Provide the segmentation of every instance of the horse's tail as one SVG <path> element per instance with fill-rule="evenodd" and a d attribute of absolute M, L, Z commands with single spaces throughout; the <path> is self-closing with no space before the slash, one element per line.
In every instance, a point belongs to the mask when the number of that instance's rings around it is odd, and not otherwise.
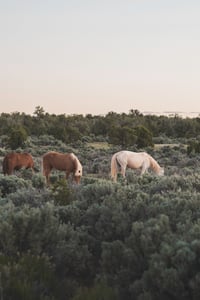
<path fill-rule="evenodd" d="M 117 159 L 117 153 L 116 153 L 112 156 L 111 161 L 111 178 L 112 178 L 115 183 L 117 179 L 118 168 Z"/>
<path fill-rule="evenodd" d="M 9 168 L 8 160 L 7 155 L 3 160 L 2 167 L 3 173 L 4 175 L 8 174 Z"/>

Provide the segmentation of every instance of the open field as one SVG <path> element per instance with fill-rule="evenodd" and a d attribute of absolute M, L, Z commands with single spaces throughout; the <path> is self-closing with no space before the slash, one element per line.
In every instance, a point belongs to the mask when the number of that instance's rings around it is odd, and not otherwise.
<path fill-rule="evenodd" d="M 110 149 L 111 146 L 106 142 L 90 142 L 86 144 L 88 145 L 86 146 L 91 147 L 95 149 L 103 149 L 105 150 Z"/>

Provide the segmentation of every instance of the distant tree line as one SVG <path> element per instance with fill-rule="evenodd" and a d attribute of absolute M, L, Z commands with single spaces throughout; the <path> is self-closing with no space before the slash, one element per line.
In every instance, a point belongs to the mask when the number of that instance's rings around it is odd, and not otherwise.
<path fill-rule="evenodd" d="M 1 113 L 0 118 L 0 135 L 8 135 L 7 143 L 14 149 L 18 146 L 22 146 L 27 137 L 33 135 L 37 136 L 44 135 L 50 135 L 68 144 L 78 141 L 91 140 L 104 140 L 112 144 L 127 147 L 134 144 L 140 148 L 154 145 L 153 138 L 158 137 L 163 137 L 164 143 L 167 138 L 174 138 L 195 139 L 199 137 L 200 127 L 200 117 L 192 118 L 186 118 L 176 115 L 170 117 L 164 116 L 148 115 L 144 115 L 137 110 L 130 110 L 128 114 L 122 113 L 109 112 L 105 116 L 88 114 L 84 116 L 82 115 L 68 115 L 62 114 L 58 115 L 46 113 L 42 107 L 37 106 L 32 116 L 24 113 L 15 112 L 10 114 L 6 113 Z"/>

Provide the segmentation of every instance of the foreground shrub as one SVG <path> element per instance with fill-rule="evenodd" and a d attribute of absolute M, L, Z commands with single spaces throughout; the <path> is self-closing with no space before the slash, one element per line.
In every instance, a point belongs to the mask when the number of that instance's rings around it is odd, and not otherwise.
<path fill-rule="evenodd" d="M 51 297 L 57 293 L 55 293 L 56 287 L 55 285 L 56 281 L 54 270 L 54 266 L 46 255 L 34 256 L 30 254 L 20 255 L 14 260 L 0 254 L 0 262 L 1 284 L 1 298 L 4 299 L 27 300 L 43 299 L 52 300 L 57 298 Z"/>
<path fill-rule="evenodd" d="M 75 195 L 74 190 L 73 190 L 71 185 L 67 182 L 65 178 L 62 178 L 54 183 L 51 189 L 52 191 L 51 195 L 54 200 L 54 204 L 62 206 L 62 205 L 66 205 L 75 200 Z"/>
<path fill-rule="evenodd" d="M 5 197 L 7 195 L 11 193 L 13 193 L 20 189 L 27 188 L 31 186 L 30 182 L 27 180 L 25 180 L 14 175 L 10 176 L 6 176 L 0 175 L 0 191 L 1 197 Z"/>
<path fill-rule="evenodd" d="M 33 187 L 38 188 L 36 189 L 41 189 L 45 187 L 46 183 L 45 177 L 43 175 L 39 174 L 36 174 L 32 176 L 32 183 Z"/>
<path fill-rule="evenodd" d="M 96 283 L 93 287 L 89 288 L 83 287 L 84 288 L 79 288 L 72 300 L 108 300 L 115 300 L 119 299 L 117 295 L 117 292 L 112 289 L 112 288 L 108 286 L 104 283 Z"/>

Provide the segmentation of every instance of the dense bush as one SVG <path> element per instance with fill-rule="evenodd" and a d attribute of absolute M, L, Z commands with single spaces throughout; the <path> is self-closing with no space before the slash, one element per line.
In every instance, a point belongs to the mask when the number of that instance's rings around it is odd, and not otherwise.
<path fill-rule="evenodd" d="M 8 141 L 7 139 L 8 145 L 13 150 L 20 147 L 23 147 L 25 144 L 26 139 L 28 138 L 28 134 L 25 129 L 24 127 L 20 126 L 16 127 L 12 127 L 8 133 Z"/>
<path fill-rule="evenodd" d="M 39 136 L 34 135 L 26 141 L 26 146 L 33 155 L 37 170 L 34 175 L 27 170 L 20 170 L 11 176 L 0 176 L 0 298 L 5 299 L 75 300 L 90 299 L 115 299 L 138 300 L 145 299 L 160 300 L 183 299 L 187 300 L 198 299 L 200 295 L 199 280 L 200 266 L 199 262 L 200 248 L 200 160 L 197 152 L 188 154 L 186 147 L 178 142 L 155 149 L 151 147 L 145 149 L 165 168 L 165 176 L 157 177 L 151 172 L 141 177 L 136 170 L 127 170 L 126 179 L 119 177 L 117 183 L 113 183 L 109 176 L 111 155 L 121 149 L 120 145 L 98 148 L 88 146 L 88 139 L 68 145 L 48 134 Z M 71 151 L 78 155 L 83 166 L 83 175 L 80 186 L 74 185 L 70 179 L 67 183 L 63 178 L 61 172 L 52 172 L 52 185 L 48 188 L 41 173 L 41 155 L 50 150 L 66 152 Z M 38 110 L 36 118 L 44 119 L 43 113 Z M 102 123 L 98 122 L 98 132 L 104 132 L 105 128 L 101 128 Z M 136 145 L 130 145 L 129 150 L 137 150 Z M 108 119 L 112 120 L 112 113 Z M 140 114 L 134 117 L 141 118 Z M 4 148 L 1 153 L 6 153 Z"/>
<path fill-rule="evenodd" d="M 5 197 L 7 195 L 11 193 L 14 193 L 19 189 L 27 188 L 32 184 L 28 181 L 23 179 L 16 176 L 17 175 L 10 176 L 6 176 L 6 177 L 1 174 L 0 175 L 0 195 L 1 197 Z"/>

